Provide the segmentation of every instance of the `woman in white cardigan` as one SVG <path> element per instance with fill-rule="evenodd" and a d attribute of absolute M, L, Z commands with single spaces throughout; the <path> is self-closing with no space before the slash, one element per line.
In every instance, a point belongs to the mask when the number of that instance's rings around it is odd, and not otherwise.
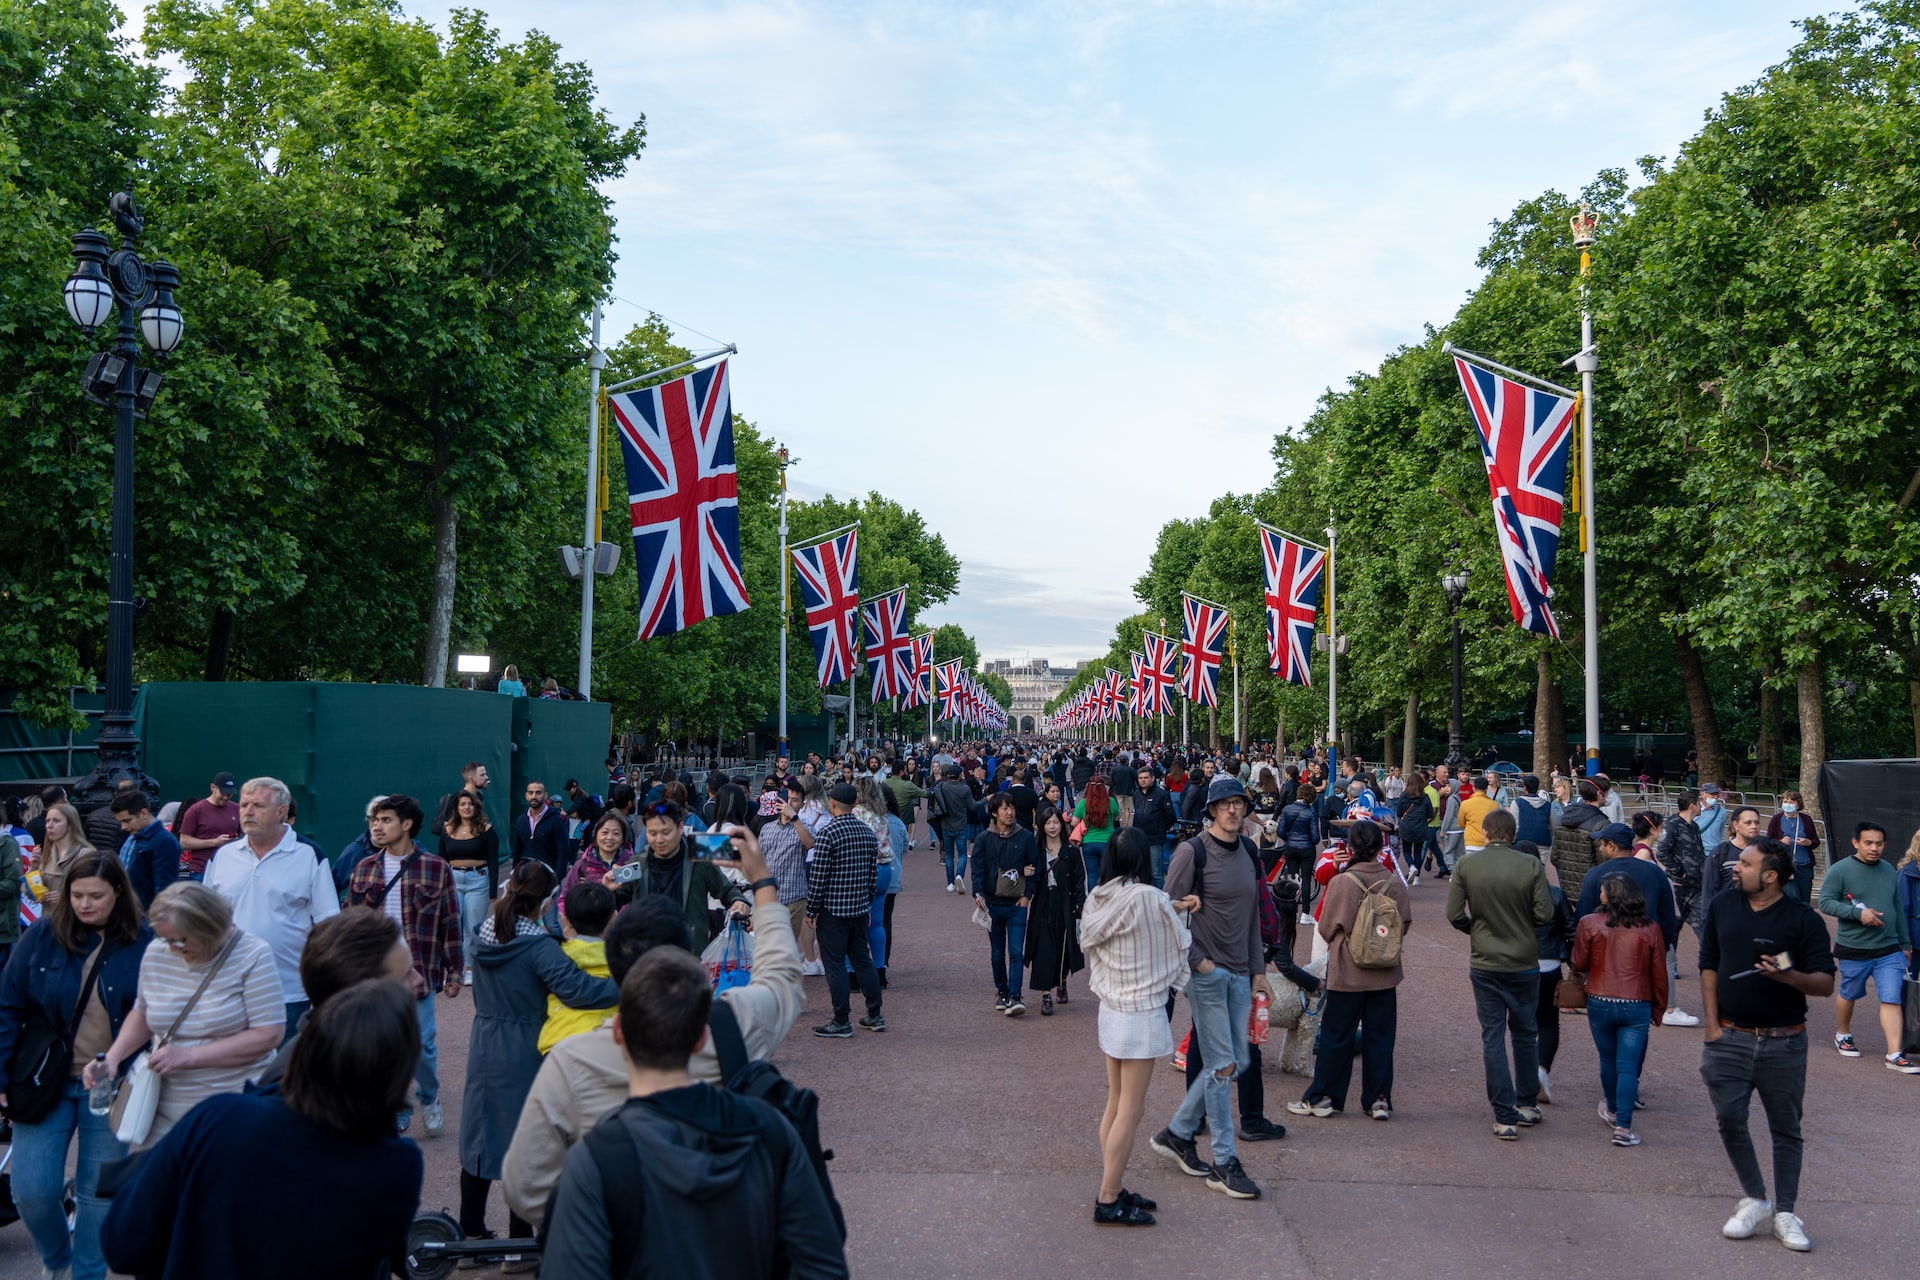
<path fill-rule="evenodd" d="M 1100 1129 L 1104 1172 L 1093 1215 L 1096 1224 L 1151 1226 L 1156 1203 L 1125 1190 L 1121 1182 L 1144 1111 L 1144 1101 L 1156 1060 L 1173 1052 L 1167 1009 L 1170 992 L 1185 989 L 1189 976 L 1186 954 L 1191 941 L 1182 914 L 1199 909 L 1199 898 L 1190 895 L 1176 903 L 1154 885 L 1150 842 L 1138 828 L 1123 828 L 1112 837 L 1103 862 L 1101 882 L 1090 892 L 1080 920 L 1080 942 L 1089 968 L 1091 993 L 1100 1001 L 1099 1039 L 1108 1064 L 1109 1094 Z"/>

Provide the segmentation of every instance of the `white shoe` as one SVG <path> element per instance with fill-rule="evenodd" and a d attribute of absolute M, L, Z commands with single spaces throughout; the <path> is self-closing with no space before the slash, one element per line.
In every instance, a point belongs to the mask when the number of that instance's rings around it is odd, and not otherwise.
<path fill-rule="evenodd" d="M 444 1114 L 441 1106 L 437 1102 L 423 1107 L 423 1130 L 426 1137 L 433 1138 L 440 1136 L 444 1129 Z"/>
<path fill-rule="evenodd" d="M 949 881 L 946 887 L 946 891 L 949 893 L 956 893 L 957 891 L 958 881 Z"/>
<path fill-rule="evenodd" d="M 1314 917 L 1308 912 L 1302 912 L 1299 918 L 1299 923 L 1305 925 L 1312 925 L 1316 923 Z"/>
<path fill-rule="evenodd" d="M 1675 1006 L 1666 1010 L 1662 1022 L 1663 1026 L 1691 1027 L 1700 1025 L 1700 1019 Z"/>
<path fill-rule="evenodd" d="M 466 968 L 463 974 L 463 985 L 469 987 L 473 986 L 473 972 L 471 968 Z"/>
<path fill-rule="evenodd" d="M 824 976 L 824 963 L 818 960 L 803 962 L 802 970 L 804 976 Z"/>
<path fill-rule="evenodd" d="M 1417 887 L 1420 883 L 1420 875 L 1416 872 L 1411 876 L 1410 883 L 1410 887 Z"/>
<path fill-rule="evenodd" d="M 1787 1212 L 1780 1212 L 1773 1215 L 1773 1232 L 1776 1238 L 1790 1250 L 1805 1252 L 1812 1250 L 1810 1238 L 1806 1235 L 1802 1221 L 1794 1214 Z"/>
<path fill-rule="evenodd" d="M 1539 1101 L 1550 1105 L 1553 1101 L 1548 1069 L 1541 1067 L 1537 1069 L 1539 1084 Z"/>
<path fill-rule="evenodd" d="M 1723 1236 L 1730 1239 L 1748 1239 L 1772 1214 L 1771 1201 L 1743 1197 L 1738 1203 L 1734 1213 L 1722 1227 Z"/>

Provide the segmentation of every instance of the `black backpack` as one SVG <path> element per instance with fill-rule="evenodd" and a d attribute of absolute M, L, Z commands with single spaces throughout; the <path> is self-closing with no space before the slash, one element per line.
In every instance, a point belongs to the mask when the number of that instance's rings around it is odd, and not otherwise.
<path fill-rule="evenodd" d="M 846 1239 L 845 1215 L 833 1191 L 826 1163 L 834 1157 L 832 1151 L 821 1149 L 818 1124 L 819 1100 L 815 1091 L 789 1083 L 771 1062 L 750 1059 L 735 1015 L 725 1000 L 715 998 L 708 1020 L 725 1089 L 761 1101 L 783 1115 L 793 1127 L 818 1177 L 841 1241 Z M 608 1216 L 612 1232 L 609 1275 L 617 1280 L 647 1274 L 668 1274 L 679 1258 L 658 1258 L 656 1267 L 644 1257 L 643 1224 L 647 1215 L 649 1181 L 636 1149 L 618 1124 L 618 1109 L 590 1130 L 584 1141 L 594 1159 L 602 1182 L 604 1204 L 625 1206 L 625 1211 Z M 775 1258 L 774 1275 L 788 1276 L 791 1262 L 782 1255 Z M 542 1242 L 553 1217 L 553 1195 L 541 1229 Z"/>

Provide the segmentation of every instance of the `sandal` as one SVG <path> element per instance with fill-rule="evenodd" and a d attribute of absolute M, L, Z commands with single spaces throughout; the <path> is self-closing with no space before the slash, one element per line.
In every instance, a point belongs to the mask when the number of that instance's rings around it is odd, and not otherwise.
<path fill-rule="evenodd" d="M 1094 1211 L 1094 1223 L 1101 1225 L 1143 1226 L 1153 1225 L 1156 1221 L 1152 1214 L 1127 1200 L 1124 1195 L 1109 1204 L 1096 1203 Z"/>

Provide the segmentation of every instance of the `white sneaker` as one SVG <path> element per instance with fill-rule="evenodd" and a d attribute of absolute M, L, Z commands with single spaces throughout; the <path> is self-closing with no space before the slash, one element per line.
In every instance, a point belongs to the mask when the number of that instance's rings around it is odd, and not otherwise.
<path fill-rule="evenodd" d="M 436 1102 L 423 1107 L 423 1129 L 426 1137 L 431 1138 L 440 1136 L 444 1129 L 444 1115 L 441 1105 Z"/>
<path fill-rule="evenodd" d="M 1773 1231 L 1776 1238 L 1790 1250 L 1805 1252 L 1812 1250 L 1810 1238 L 1806 1235 L 1802 1221 L 1794 1214 L 1787 1212 L 1780 1212 L 1773 1215 Z"/>
<path fill-rule="evenodd" d="M 1691 1027 L 1700 1025 L 1700 1019 L 1675 1006 L 1666 1010 L 1661 1025 L 1668 1026 Z"/>
<path fill-rule="evenodd" d="M 1772 1214 L 1771 1201 L 1743 1197 L 1737 1204 L 1734 1214 L 1727 1220 L 1722 1229 L 1723 1236 L 1730 1239 L 1748 1239 Z"/>
<path fill-rule="evenodd" d="M 466 968 L 463 974 L 463 985 L 470 988 L 473 984 L 473 972 L 471 968 Z"/>
<path fill-rule="evenodd" d="M 821 960 L 803 961 L 803 976 L 824 976 L 824 965 Z"/>
<path fill-rule="evenodd" d="M 957 892 L 958 881 L 948 881 L 946 888 L 947 893 L 953 893 Z"/>
<path fill-rule="evenodd" d="M 1553 1101 L 1548 1069 L 1541 1067 L 1537 1069 L 1539 1084 L 1539 1101 L 1550 1105 Z"/>
<path fill-rule="evenodd" d="M 1314 917 L 1308 912 L 1302 912 L 1299 918 L 1299 923 L 1305 925 L 1312 925 L 1316 923 Z"/>

